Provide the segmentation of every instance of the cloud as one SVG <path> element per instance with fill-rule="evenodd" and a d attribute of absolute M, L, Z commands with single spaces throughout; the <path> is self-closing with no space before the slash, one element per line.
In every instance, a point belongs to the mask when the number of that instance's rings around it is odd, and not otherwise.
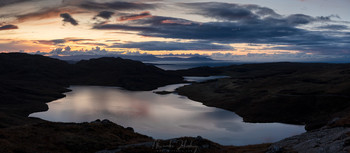
<path fill-rule="evenodd" d="M 56 45 L 61 44 L 66 42 L 66 40 L 62 39 L 56 39 L 52 40 L 37 40 L 36 43 L 38 43 L 48 45 Z"/>
<path fill-rule="evenodd" d="M 240 20 L 247 20 L 256 19 L 264 17 L 279 17 L 280 15 L 278 14 L 273 10 L 269 8 L 256 5 L 244 5 L 229 3 L 211 2 L 208 2 L 204 3 L 183 3 L 179 4 L 180 6 L 192 9 L 191 13 L 200 15 L 216 19 L 227 20 L 233 20 L 231 21 Z"/>
<path fill-rule="evenodd" d="M 61 14 L 66 13 L 73 14 L 87 12 L 85 9 L 80 8 L 75 5 L 66 5 L 60 0 L 28 0 L 26 1 L 22 1 L 26 3 L 16 3 L 13 5 L 9 6 L 6 8 L 1 9 L 0 14 L 1 19 L 3 19 L 7 22 L 9 23 L 16 24 L 28 21 L 36 21 L 44 19 L 55 18 L 59 17 L 60 15 Z"/>
<path fill-rule="evenodd" d="M 0 39 L 0 52 L 18 52 L 20 50 L 38 50 L 42 49 L 42 46 L 31 43 L 31 41 L 20 40 L 4 39 Z"/>
<path fill-rule="evenodd" d="M 313 17 L 308 15 L 302 14 L 293 14 L 288 16 L 284 16 L 277 13 L 271 8 L 263 7 L 256 5 L 248 4 L 248 5 L 228 3 L 214 2 L 208 2 L 204 3 L 182 3 L 178 5 L 191 9 L 191 14 L 196 14 L 211 18 L 230 21 L 236 21 L 249 23 L 268 22 L 272 22 L 275 24 L 298 25 L 307 24 L 314 22 L 320 22 L 331 21 L 331 18 L 341 18 L 336 15 Z"/>
<path fill-rule="evenodd" d="M 283 22 L 287 22 L 285 23 L 292 25 L 296 25 L 309 24 L 315 22 L 330 22 L 332 21 L 331 18 L 338 18 L 340 17 L 336 15 L 324 16 L 313 17 L 308 15 L 302 14 L 293 14 L 288 16 L 285 18 L 283 18 L 279 21 Z"/>
<path fill-rule="evenodd" d="M 33 42 L 37 44 L 52 45 L 60 45 L 68 42 L 72 42 L 78 44 L 85 44 L 90 41 L 95 41 L 94 39 L 90 39 L 74 38 L 70 37 L 68 38 L 61 39 L 45 40 L 36 40 Z M 91 44 L 93 44 L 92 42 Z"/>
<path fill-rule="evenodd" d="M 98 14 L 93 18 L 96 19 L 98 17 L 102 18 L 107 20 L 111 18 L 114 13 L 115 12 L 107 11 L 100 11 L 102 12 L 98 12 L 100 13 Z"/>
<path fill-rule="evenodd" d="M 286 18 L 286 22 L 289 24 L 293 24 L 295 25 L 302 24 L 307 24 L 316 20 L 316 19 L 310 16 L 302 14 L 292 14 L 294 15 L 290 15 Z"/>
<path fill-rule="evenodd" d="M 161 8 L 161 4 L 151 0 L 139 1 L 135 0 L 129 1 L 105 0 L 62 0 L 48 0 L 47 3 L 43 3 L 44 0 L 1 0 L 0 7 L 20 3 L 19 5 L 10 6 L 9 9 L 19 7 L 18 11 L 9 15 L 14 18 L 15 22 L 8 22 L 0 28 L 0 30 L 8 30 L 7 25 L 13 25 L 18 25 L 17 21 L 22 22 L 22 21 L 57 17 L 61 16 L 66 24 L 68 22 L 75 26 L 79 24 L 71 15 L 75 17 L 75 13 L 84 12 L 81 16 L 89 14 L 88 19 L 95 18 L 95 22 L 101 22 L 92 24 L 85 22 L 88 26 L 93 25 L 93 29 L 98 30 L 107 30 L 110 32 L 131 32 L 140 36 L 165 38 L 184 39 L 189 42 L 180 44 L 180 42 L 164 42 L 163 46 L 160 42 L 144 42 L 144 45 L 148 45 L 155 48 L 138 46 L 134 41 L 123 45 L 127 47 L 136 47 L 148 50 L 156 50 L 168 47 L 172 50 L 178 48 L 176 45 L 183 45 L 189 48 L 193 47 L 197 47 L 202 50 L 214 48 L 227 47 L 231 44 L 239 43 L 268 44 L 279 46 L 274 49 L 293 50 L 297 50 L 305 53 L 326 54 L 350 54 L 349 40 L 350 36 L 348 23 L 332 20 L 341 18 L 337 15 L 321 16 L 317 17 L 301 14 L 282 15 L 277 13 L 273 9 L 256 5 L 248 5 L 228 3 L 213 2 L 205 3 L 185 3 L 175 4 L 182 7 L 181 11 L 201 16 L 207 18 L 202 23 L 183 18 L 179 18 L 162 16 L 152 16 L 148 10 Z M 59 40 L 38 40 L 37 43 L 52 45 L 61 46 L 68 42 L 71 44 L 94 44 L 94 42 L 76 40 L 76 43 L 72 40 L 64 39 Z M 109 22 L 114 24 L 108 24 L 106 20 L 108 20 L 112 17 L 115 10 L 118 10 L 119 21 L 129 21 L 127 22 Z M 30 5 L 26 6 L 28 2 L 36 2 Z M 1 16 L 7 12 L 3 11 Z M 193 18 L 201 20 L 203 18 Z M 101 46 L 104 44 L 95 44 Z"/>
<path fill-rule="evenodd" d="M 94 26 L 94 29 L 107 30 L 113 30 L 136 31 L 140 33 L 138 34 L 144 36 L 170 38 L 189 39 L 207 40 L 224 43 L 240 43 L 245 42 L 258 43 L 262 43 L 269 42 L 269 39 L 290 36 L 302 35 L 305 31 L 291 26 L 278 25 L 267 23 L 262 22 L 253 24 L 246 24 L 234 22 L 215 22 L 199 23 L 188 20 L 177 18 L 164 17 L 158 16 L 153 17 L 139 20 L 135 21 L 135 24 L 124 25 L 118 24 L 114 24 L 98 25 Z"/>
<path fill-rule="evenodd" d="M 180 18 L 167 17 L 163 16 L 152 16 L 152 17 L 141 19 L 143 20 L 135 20 L 133 23 L 137 25 L 156 25 L 169 26 L 173 25 L 177 26 L 186 25 L 201 25 L 201 23 L 195 22 L 193 21 Z M 133 24 L 128 24 L 131 25 Z"/>
<path fill-rule="evenodd" d="M 79 45 L 83 45 L 96 46 L 106 46 L 104 47 L 109 46 L 103 43 L 79 43 Z"/>
<path fill-rule="evenodd" d="M 313 53 L 321 55 L 350 55 L 350 37 L 345 37 L 321 38 L 319 39 L 315 38 L 311 38 L 311 40 L 310 40 L 306 37 L 305 39 L 297 40 L 295 43 L 296 45 L 281 46 L 272 48 L 272 49 L 281 50 L 293 50 L 302 51 L 308 53 Z M 328 36 L 323 36 L 326 37 Z"/>
<path fill-rule="evenodd" d="M 347 30 L 350 28 L 348 26 L 344 25 L 325 25 L 323 26 L 316 27 L 319 29 L 332 30 Z"/>
<path fill-rule="evenodd" d="M 112 52 L 108 51 L 105 49 L 101 49 L 101 48 L 97 46 L 98 47 L 93 48 L 90 50 L 70 50 L 72 49 L 68 46 L 64 47 L 66 48 L 58 48 L 54 49 L 47 53 L 41 52 L 37 52 L 37 54 L 54 55 L 64 55 L 68 56 L 83 55 L 106 55 L 115 54 L 119 54 L 122 52 Z"/>
<path fill-rule="evenodd" d="M 310 25 L 317 21 L 319 24 L 335 22 L 331 18 L 339 18 L 335 15 L 315 17 L 302 14 L 294 14 L 286 16 L 279 15 L 271 9 L 254 5 L 243 5 L 224 3 L 183 3 L 193 11 L 191 13 L 199 14 L 207 17 L 218 18 L 222 21 L 200 23 L 189 20 L 178 18 L 159 16 L 154 16 L 133 21 L 127 24 L 115 24 L 95 25 L 93 29 L 104 30 L 131 31 L 138 32 L 138 35 L 150 37 L 155 37 L 193 40 L 224 44 L 245 43 L 270 44 L 275 45 L 282 45 L 287 47 L 276 48 L 276 49 L 293 50 L 301 51 L 306 53 L 325 54 L 350 54 L 349 43 L 349 39 L 350 34 L 346 32 L 340 32 L 334 31 L 330 32 L 324 31 L 313 31 L 301 28 L 304 25 Z"/>
<path fill-rule="evenodd" d="M 138 14 L 134 14 L 121 16 L 118 18 L 118 21 L 127 21 L 138 20 L 140 19 L 152 17 L 152 16 L 149 11 L 144 11 L 146 12 L 142 12 Z"/>
<path fill-rule="evenodd" d="M 79 42 L 86 41 L 95 41 L 95 39 L 85 39 L 81 38 L 67 37 L 69 38 L 64 38 L 65 41 Z"/>
<path fill-rule="evenodd" d="M 100 10 L 105 9 L 122 10 L 140 10 L 153 9 L 157 8 L 158 5 L 156 4 L 149 4 L 137 2 L 131 2 L 119 1 L 103 3 L 99 3 L 90 1 L 88 1 L 81 4 L 80 3 L 80 7 L 87 9 Z"/>
<path fill-rule="evenodd" d="M 75 26 L 78 25 L 78 22 L 73 18 L 72 17 L 70 14 L 66 13 L 62 13 L 61 15 L 60 13 L 60 17 L 62 17 L 64 22 L 66 22 L 70 23 Z"/>
<path fill-rule="evenodd" d="M 74 10 L 67 8 L 42 8 L 33 12 L 20 15 L 17 15 L 16 17 L 19 22 L 22 22 L 32 20 L 38 20 L 50 18 L 55 18 L 59 16 L 61 15 L 59 14 L 63 14 L 68 13 L 66 14 L 78 13 L 82 11 L 79 9 L 74 9 Z"/>
<path fill-rule="evenodd" d="M 36 0 L 1 0 L 0 3 L 0 7 L 2 7 L 15 4 L 25 2 L 34 1 Z"/>
<path fill-rule="evenodd" d="M 234 48 L 228 45 L 223 45 L 213 44 L 209 42 L 200 42 L 196 41 L 188 42 L 167 42 L 155 41 L 152 41 L 148 42 L 133 42 L 122 44 L 118 43 L 112 46 L 109 47 L 112 48 L 137 48 L 141 50 L 153 51 L 162 50 L 233 50 Z"/>
<path fill-rule="evenodd" d="M 235 61 L 240 62 L 238 61 L 247 62 L 284 62 L 288 61 L 303 62 L 326 62 L 345 63 L 349 63 L 350 61 L 350 56 L 348 55 L 318 55 L 316 54 L 298 53 L 293 54 L 289 53 L 270 54 L 262 53 L 250 53 L 246 55 L 235 55 L 231 53 L 215 53 L 210 56 L 212 59 L 219 60 L 228 60 Z"/>
<path fill-rule="evenodd" d="M 5 25 L 1 26 L 0 24 L 0 31 L 5 30 L 19 29 L 18 28 L 18 26 L 14 25 Z"/>

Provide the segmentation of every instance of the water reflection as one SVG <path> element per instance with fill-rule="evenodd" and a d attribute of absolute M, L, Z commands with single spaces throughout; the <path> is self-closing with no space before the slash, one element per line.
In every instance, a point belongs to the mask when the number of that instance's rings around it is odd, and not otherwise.
<path fill-rule="evenodd" d="M 260 124 L 244 123 L 241 117 L 232 112 L 221 109 L 205 106 L 200 103 L 192 101 L 185 97 L 174 94 L 162 95 L 155 94 L 151 91 L 141 92 L 135 92 L 124 90 L 119 88 L 103 87 L 79 86 L 70 87 L 73 91 L 66 94 L 66 97 L 49 103 L 49 111 L 31 114 L 32 117 L 37 117 L 51 121 L 68 122 L 89 122 L 98 119 L 107 119 L 126 127 L 133 127 L 137 132 L 157 138 L 165 139 L 184 136 L 197 136 L 199 135 L 224 145 L 242 145 L 276 141 L 284 138 L 304 132 L 304 128 L 300 126 L 273 123 L 267 124 Z M 163 87 L 157 90 L 161 91 L 164 90 L 170 91 L 185 84 L 180 84 Z"/>
<path fill-rule="evenodd" d="M 193 77 L 186 76 L 185 78 L 184 76 L 185 80 L 192 82 L 203 82 L 209 80 L 224 78 L 228 78 L 230 76 L 215 76 L 201 77 L 195 77 L 191 76 Z"/>
<path fill-rule="evenodd" d="M 223 66 L 236 65 L 240 64 L 244 64 L 246 63 L 239 62 L 225 61 L 219 60 L 217 61 L 150 61 L 145 61 L 145 63 L 152 64 L 162 69 L 167 70 L 173 70 L 186 69 L 198 67 L 205 66 L 216 67 Z"/>

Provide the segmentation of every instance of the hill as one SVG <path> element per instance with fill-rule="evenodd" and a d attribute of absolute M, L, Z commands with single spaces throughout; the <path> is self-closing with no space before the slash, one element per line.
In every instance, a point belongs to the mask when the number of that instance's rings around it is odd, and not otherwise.
<path fill-rule="evenodd" d="M 262 64 L 253 64 L 235 65 L 215 68 L 205 67 L 179 71 L 179 74 L 186 75 L 194 75 L 198 74 L 207 75 L 227 75 L 231 77 L 202 83 L 197 83 L 177 89 L 178 93 L 197 101 L 203 102 L 205 105 L 222 108 L 235 112 L 244 118 L 244 121 L 251 122 L 278 122 L 294 124 L 306 124 L 306 129 L 310 130 L 322 127 L 334 119 L 341 118 L 349 116 L 350 104 L 350 64 L 301 63 L 264 63 Z"/>
<path fill-rule="evenodd" d="M 1 53 L 0 56 L 0 152 L 93 152 L 118 146 L 154 140 L 152 138 L 136 133 L 130 128 L 125 128 L 108 121 L 97 121 L 89 123 L 57 123 L 45 121 L 37 118 L 29 118 L 28 115 L 35 112 L 48 110 L 46 103 L 56 99 L 64 97 L 64 92 L 71 91 L 67 89 L 70 85 L 83 85 L 118 86 L 130 90 L 151 90 L 165 85 L 184 81 L 182 77 L 150 65 L 146 65 L 138 61 L 126 60 L 119 58 L 104 58 L 81 61 L 75 64 L 68 64 L 67 62 L 39 55 L 33 55 L 18 53 L 11 53 L 7 54 Z"/>
<path fill-rule="evenodd" d="M 69 91 L 67 88 L 71 85 L 86 85 L 109 86 L 118 86 L 130 90 L 152 90 L 158 87 L 183 81 L 182 77 L 171 72 L 165 71 L 154 66 L 150 65 L 146 65 L 140 62 L 131 60 L 127 60 L 119 58 L 101 58 L 81 61 L 75 64 L 68 64 L 67 62 L 39 55 L 34 55 L 19 53 L 1 53 L 0 58 L 0 119 L 3 118 L 0 127 L 5 127 L 9 125 L 16 125 L 20 122 L 27 122 L 20 117 L 26 117 L 33 112 L 44 111 L 48 109 L 46 103 L 59 98 L 64 97 L 63 93 Z M 12 114 L 11 118 L 3 114 Z"/>

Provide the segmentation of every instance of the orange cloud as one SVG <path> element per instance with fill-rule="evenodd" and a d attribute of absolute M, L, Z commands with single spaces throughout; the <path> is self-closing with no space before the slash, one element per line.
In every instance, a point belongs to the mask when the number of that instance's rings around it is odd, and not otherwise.
<path fill-rule="evenodd" d="M 39 45 L 41 44 L 36 44 L 31 41 L 25 40 L 5 39 L 0 39 L 0 52 L 17 52 L 21 50 L 24 50 L 28 52 L 34 52 L 39 50 L 46 51 L 49 49 L 45 46 Z"/>
<path fill-rule="evenodd" d="M 139 14 L 135 14 L 118 17 L 120 18 L 116 20 L 120 21 L 128 21 L 137 20 L 145 18 L 149 18 L 152 17 L 152 16 L 149 11 L 144 11 L 146 12 L 142 12 Z"/>
<path fill-rule="evenodd" d="M 164 20 L 160 23 L 167 24 L 178 24 L 187 25 L 191 25 L 192 23 L 193 22 L 185 21 L 178 20 L 174 20 L 166 19 L 168 20 Z"/>
<path fill-rule="evenodd" d="M 89 44 L 85 42 L 93 42 L 97 40 L 91 39 L 86 39 L 70 37 L 68 38 L 61 39 L 45 40 L 38 40 L 32 41 L 37 44 L 50 45 L 64 45 L 65 43 L 76 44 L 86 44 L 84 45 Z M 90 43 L 93 44 L 98 44 L 96 43 Z"/>

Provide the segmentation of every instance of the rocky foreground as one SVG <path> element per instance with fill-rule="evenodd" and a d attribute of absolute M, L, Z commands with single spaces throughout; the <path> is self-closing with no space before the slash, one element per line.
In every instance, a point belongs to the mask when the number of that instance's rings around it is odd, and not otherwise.
<path fill-rule="evenodd" d="M 153 139 L 147 136 L 136 133 L 130 128 L 125 128 L 105 120 L 100 122 L 84 123 L 56 123 L 44 121 L 40 121 L 37 123 L 31 123 L 20 126 L 15 126 L 7 128 L 0 128 L 0 152 L 4 153 L 11 152 L 31 153 L 48 152 L 52 153 L 75 152 L 95 152 L 102 149 L 111 148 L 118 146 L 148 141 L 152 141 Z"/>
<path fill-rule="evenodd" d="M 338 127 L 334 128 L 323 128 L 305 133 L 303 134 L 291 137 L 278 142 L 271 145 L 266 153 L 290 152 L 307 153 L 348 153 L 350 150 L 350 128 L 342 127 Z"/>

